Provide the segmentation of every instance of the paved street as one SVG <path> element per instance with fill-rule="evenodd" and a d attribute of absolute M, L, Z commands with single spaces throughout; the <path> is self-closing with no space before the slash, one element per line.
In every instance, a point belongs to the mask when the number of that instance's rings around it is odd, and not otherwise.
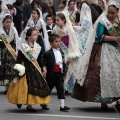
<path fill-rule="evenodd" d="M 48 111 L 43 111 L 39 105 L 36 105 L 33 107 L 37 109 L 37 113 L 28 113 L 26 110 L 26 106 L 23 106 L 22 109 L 19 110 L 15 105 L 9 104 L 5 98 L 5 95 L 2 94 L 3 90 L 4 92 L 4 87 L 0 87 L 0 120 L 120 120 L 120 115 L 119 117 L 111 106 L 109 106 L 109 110 L 106 112 L 101 111 L 100 106 L 100 104 L 92 103 L 85 103 L 72 99 L 69 94 L 68 96 L 67 94 L 66 99 L 66 104 L 70 106 L 71 108 L 72 109 L 68 112 L 60 112 L 59 109 L 59 101 L 57 100 L 56 91 L 54 90 L 51 96 L 51 101 L 50 106 L 49 104 L 50 110 Z"/>

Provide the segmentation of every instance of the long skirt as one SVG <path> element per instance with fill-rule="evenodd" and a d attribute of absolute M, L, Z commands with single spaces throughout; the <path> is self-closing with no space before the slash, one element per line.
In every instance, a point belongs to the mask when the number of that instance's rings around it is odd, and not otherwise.
<path fill-rule="evenodd" d="M 88 69 L 84 83 L 85 84 L 81 87 L 76 81 L 73 92 L 72 97 L 78 100 L 85 102 L 92 102 L 107 103 L 111 103 L 113 100 L 113 98 L 102 98 L 101 95 L 100 77 L 100 64 L 101 52 L 102 44 L 94 44 L 91 55 L 89 63 L 89 65 Z"/>
<path fill-rule="evenodd" d="M 15 60 L 11 54 L 6 47 L 2 47 L 4 48 L 1 48 L 1 58 L 0 73 L 0 86 L 5 86 L 9 81 L 10 80 L 12 79 L 13 71 L 14 70 L 12 70 L 15 63 Z M 11 45 L 13 49 L 15 49 L 15 45 L 13 45 L 15 44 Z"/>

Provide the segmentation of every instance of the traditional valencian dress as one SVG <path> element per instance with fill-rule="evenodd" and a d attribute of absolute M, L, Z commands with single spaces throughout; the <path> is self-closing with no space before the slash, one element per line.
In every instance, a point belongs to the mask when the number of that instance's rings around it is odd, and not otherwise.
<path fill-rule="evenodd" d="M 10 79 L 11 81 L 11 77 L 13 73 L 12 68 L 15 63 L 15 60 L 8 49 L 4 44 L 3 41 L 0 42 L 1 46 L 0 44 L 1 48 L 1 58 L 0 73 L 0 85 L 6 85 L 9 81 Z M 1 25 L 0 30 L 0 35 L 4 34 L 6 37 L 8 42 L 11 46 L 16 52 L 16 54 L 17 54 L 19 47 L 20 39 L 18 35 L 17 31 L 13 25 L 14 24 L 12 24 L 9 30 L 10 31 L 6 31 L 6 29 L 2 26 L 4 25 Z M 12 17 L 10 14 L 6 14 L 4 15 L 3 15 L 2 20 L 2 22 L 7 15 L 8 15 Z"/>
<path fill-rule="evenodd" d="M 114 100 L 119 98 L 120 96 L 120 44 L 114 41 L 108 42 L 104 42 L 103 39 L 105 35 L 110 36 L 114 36 L 119 35 L 119 31 L 120 31 L 118 24 L 116 24 L 116 22 L 112 25 L 106 16 L 103 14 L 104 15 L 100 17 L 98 22 L 97 25 L 95 41 L 91 54 L 90 61 L 89 59 L 89 64 L 86 64 L 86 65 L 83 70 L 85 71 L 88 65 L 87 73 L 88 74 L 83 74 L 81 75 L 81 79 L 76 82 L 72 96 L 74 98 L 80 100 L 84 102 L 88 101 L 89 102 L 109 103 L 112 103 Z M 81 71 L 79 72 L 84 72 L 82 71 Z"/>
<path fill-rule="evenodd" d="M 25 75 L 21 77 L 20 76 L 16 83 L 14 79 L 13 80 L 10 84 L 10 86 L 6 97 L 9 102 L 13 104 L 27 104 L 31 105 L 36 104 L 48 104 L 50 101 L 50 96 L 49 98 L 50 92 L 49 88 L 45 80 L 42 76 L 37 68 L 39 67 L 37 66 L 38 67 L 34 66 L 34 65 L 32 61 L 26 52 L 26 49 L 32 50 L 31 51 L 35 61 L 39 64 L 41 68 L 44 67 L 44 62 L 43 64 L 42 57 L 41 48 L 38 43 L 34 42 L 34 46 L 32 49 L 31 47 L 25 40 L 21 45 L 20 52 L 19 50 L 18 55 L 16 63 L 24 65 L 25 69 Z"/>

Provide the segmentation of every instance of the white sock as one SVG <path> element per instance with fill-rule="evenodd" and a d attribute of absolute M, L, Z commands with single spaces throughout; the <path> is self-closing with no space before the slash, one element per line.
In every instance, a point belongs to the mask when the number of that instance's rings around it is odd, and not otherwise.
<path fill-rule="evenodd" d="M 64 99 L 60 99 L 60 107 L 63 108 L 64 108 L 65 104 L 64 106 Z"/>

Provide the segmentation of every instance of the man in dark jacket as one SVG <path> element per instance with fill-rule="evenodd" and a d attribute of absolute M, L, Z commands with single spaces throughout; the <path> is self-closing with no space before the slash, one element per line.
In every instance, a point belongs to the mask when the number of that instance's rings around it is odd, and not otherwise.
<path fill-rule="evenodd" d="M 31 3 L 30 5 L 30 0 L 25 0 L 23 10 L 23 15 L 24 27 L 24 29 L 30 17 L 32 10 Z"/>

